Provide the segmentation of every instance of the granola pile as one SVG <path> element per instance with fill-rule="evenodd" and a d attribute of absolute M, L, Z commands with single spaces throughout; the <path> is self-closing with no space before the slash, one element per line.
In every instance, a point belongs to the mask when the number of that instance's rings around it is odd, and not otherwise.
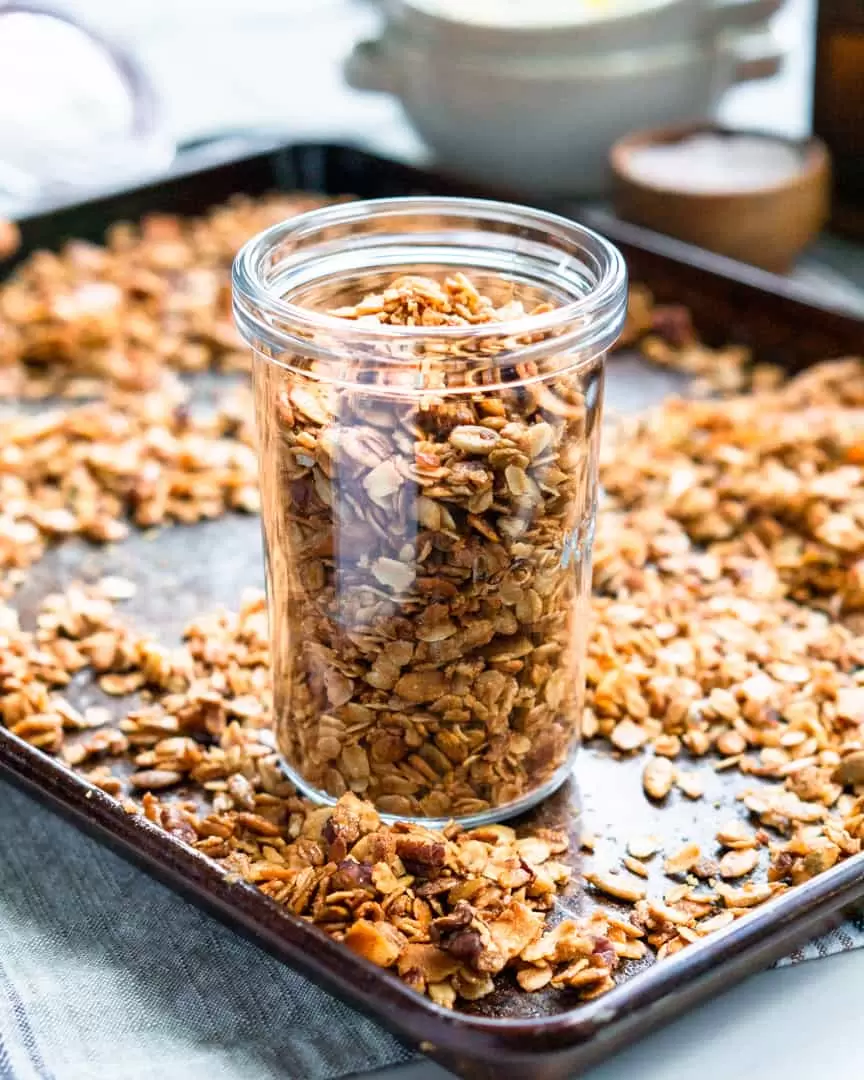
<path fill-rule="evenodd" d="M 159 389 L 146 392 L 110 391 L 106 399 L 28 414 L 15 410 L 0 416 L 0 595 L 21 576 L 18 572 L 41 558 L 48 544 L 76 535 L 97 542 L 119 542 L 128 535 L 130 524 L 144 529 L 178 521 L 187 524 L 220 516 L 229 510 L 257 512 L 260 506 L 252 419 L 247 394 L 226 395 L 214 415 L 190 409 L 184 389 L 165 379 Z"/>
<path fill-rule="evenodd" d="M 0 716 L 11 731 L 81 771 L 87 779 L 173 835 L 257 887 L 298 916 L 308 919 L 375 964 L 395 970 L 407 983 L 442 1005 L 481 998 L 494 990 L 493 977 L 508 968 L 524 989 L 571 987 L 586 998 L 607 991 L 620 958 L 642 956 L 638 929 L 611 913 L 548 923 L 556 895 L 571 877 L 571 867 L 560 860 L 569 846 L 565 833 L 541 828 L 524 837 L 501 825 L 464 832 L 453 826 L 440 832 L 409 824 L 383 825 L 374 807 L 349 793 L 333 808 L 320 808 L 298 797 L 282 772 L 272 743 L 266 609 L 262 595 L 248 597 L 236 618 L 220 612 L 189 625 L 182 648 L 169 649 L 130 629 L 117 615 L 110 598 L 129 594 L 128 583 L 108 578 L 89 590 L 79 587 L 45 598 L 35 635 L 21 632 L 12 608 L 2 608 L 0 664 Z M 122 697 L 140 691 L 145 701 L 114 724 L 111 710 L 101 705 L 78 710 L 62 693 L 72 677 L 87 669 L 107 695 Z"/>
<path fill-rule="evenodd" d="M 242 346 L 232 321 L 230 268 L 237 251 L 250 236 L 284 219 L 320 205 L 327 200 L 295 193 L 251 199 L 238 196 L 199 219 L 152 213 L 138 224 L 118 223 L 108 230 L 104 246 L 78 240 L 68 242 L 59 253 L 39 251 L 27 258 L 0 287 L 0 394 L 38 398 L 57 393 L 74 396 L 103 392 L 106 383 L 133 390 L 157 388 L 166 369 L 188 372 L 246 370 L 249 364 L 248 351 Z"/>
<path fill-rule="evenodd" d="M 106 249 L 73 244 L 62 254 L 33 257 L 0 292 L 0 380 L 4 394 L 93 394 L 98 400 L 27 418 L 0 404 L 0 584 L 10 602 L 0 604 L 0 722 L 36 747 L 52 754 L 159 827 L 445 1006 L 480 998 L 508 977 L 528 991 L 548 987 L 587 997 L 606 992 L 630 960 L 670 955 L 859 851 L 864 841 L 864 362 L 822 364 L 782 386 L 769 368 L 754 375 L 739 349 L 716 354 L 700 347 L 682 310 L 656 308 L 637 290 L 628 332 L 654 360 L 684 368 L 728 390 L 753 382 L 758 393 L 722 401 L 674 401 L 607 440 L 600 470 L 607 496 L 598 522 L 583 734 L 615 757 L 640 759 L 645 796 L 653 805 L 705 796 L 717 771 L 740 777 L 740 815 L 717 823 L 712 845 L 634 834 L 612 851 L 583 833 L 585 896 L 567 889 L 578 858 L 559 829 L 517 832 L 502 826 L 467 831 L 386 825 L 351 783 L 335 810 L 317 808 L 297 795 L 280 770 L 272 726 L 273 707 L 264 599 L 247 596 L 236 615 L 219 612 L 195 619 L 178 648 L 132 628 L 115 607 L 134 592 L 134 583 L 113 577 L 45 598 L 34 630 L 22 630 L 9 593 L 49 545 L 74 535 L 120 541 L 128 527 L 190 522 L 238 508 L 256 510 L 249 402 L 235 397 L 214 414 L 197 411 L 165 377 L 168 370 L 246 364 L 227 322 L 227 271 L 233 251 L 248 234 L 309 204 L 282 198 L 215 210 L 206 222 L 162 219 L 116 229 Z M 489 461 L 480 454 L 479 469 L 496 474 L 492 499 L 515 497 Z M 474 467 L 456 496 L 459 516 L 469 512 Z M 565 910 L 589 899 L 603 906 L 575 917 Z M 324 425 L 308 417 L 299 423 L 318 441 Z M 455 425 L 433 433 L 436 448 L 449 444 Z M 373 472 L 354 451 L 359 484 Z M 433 548 L 429 556 L 446 566 L 453 553 Z M 488 551 L 497 543 L 479 531 L 476 542 Z"/>
<path fill-rule="evenodd" d="M 584 635 L 586 579 L 579 546 L 589 531 L 594 498 L 599 367 L 516 388 L 407 398 L 330 386 L 296 373 L 270 372 L 258 394 L 262 411 L 275 411 L 275 434 L 262 437 L 262 459 L 273 462 L 278 483 L 265 486 L 265 522 L 270 550 L 269 591 L 277 638 L 273 663 L 277 742 L 287 761 L 306 783 L 335 797 L 351 790 L 392 816 L 465 817 L 517 802 L 555 777 L 575 748 L 584 678 L 577 638 Z M 443 280 L 401 277 L 380 293 L 334 313 L 341 318 L 423 326 L 489 324 L 524 314 L 519 300 L 497 308 L 462 273 Z"/>
<path fill-rule="evenodd" d="M 610 503 L 601 517 L 594 564 L 594 633 L 590 643 L 584 736 L 605 738 L 621 754 L 647 753 L 642 784 L 650 799 L 664 801 L 676 787 L 689 799 L 702 797 L 706 774 L 699 762 L 776 784 L 743 785 L 738 798 L 760 829 L 733 822 L 720 827 L 716 842 L 726 854 L 702 852 L 694 844 L 667 863 L 667 871 L 687 879 L 669 895 L 687 910 L 723 903 L 734 914 L 859 852 L 864 834 L 864 647 L 861 582 L 864 571 L 864 468 L 864 363 L 853 360 L 819 365 L 778 389 L 725 401 L 671 402 L 618 437 L 607 449 L 601 472 Z M 600 867 L 588 879 L 603 892 L 638 904 L 645 901 L 644 862 L 632 851 L 621 874 Z M 691 941 L 693 927 L 685 923 L 665 944 L 673 950 Z M 767 881 L 750 875 L 758 866 L 767 869 Z"/>

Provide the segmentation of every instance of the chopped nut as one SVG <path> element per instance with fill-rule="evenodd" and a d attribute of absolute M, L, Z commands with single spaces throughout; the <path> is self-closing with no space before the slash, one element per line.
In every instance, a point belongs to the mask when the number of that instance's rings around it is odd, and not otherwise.
<path fill-rule="evenodd" d="M 394 966 L 407 943 L 407 939 L 393 926 L 385 922 L 376 923 L 360 920 L 350 926 L 343 939 L 346 946 L 354 952 L 378 966 L 386 968 Z"/>

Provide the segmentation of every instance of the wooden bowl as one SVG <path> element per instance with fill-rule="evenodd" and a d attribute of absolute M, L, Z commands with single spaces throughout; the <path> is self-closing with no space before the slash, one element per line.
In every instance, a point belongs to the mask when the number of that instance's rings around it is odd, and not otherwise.
<path fill-rule="evenodd" d="M 626 136 L 614 144 L 609 156 L 614 179 L 614 206 L 619 217 L 707 249 L 774 272 L 787 272 L 799 254 L 821 229 L 828 217 L 830 181 L 830 158 L 824 144 L 816 138 L 793 140 L 756 132 L 735 131 L 707 123 L 642 131 Z M 801 170 L 780 182 L 741 191 L 694 192 L 663 186 L 641 177 L 630 163 L 634 151 L 647 146 L 676 143 L 692 135 L 708 133 L 721 136 L 756 135 L 795 147 L 801 155 Z"/>

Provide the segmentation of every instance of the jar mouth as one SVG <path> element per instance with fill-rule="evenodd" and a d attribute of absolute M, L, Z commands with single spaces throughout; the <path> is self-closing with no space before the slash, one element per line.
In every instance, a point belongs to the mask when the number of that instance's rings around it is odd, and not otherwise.
<path fill-rule="evenodd" d="M 591 349 L 594 355 L 608 348 L 618 336 L 626 309 L 626 267 L 620 251 L 594 231 L 557 215 L 504 202 L 442 197 L 404 197 L 345 202 L 304 213 L 267 229 L 244 244 L 233 265 L 234 311 L 240 333 L 253 346 L 265 345 L 270 353 L 308 347 L 317 339 L 327 341 L 327 348 L 358 347 L 384 364 L 406 357 L 408 345 L 420 337 L 443 356 L 449 343 L 464 345 L 472 341 L 543 339 L 555 350 Z M 308 307 L 285 298 L 328 273 L 393 270 L 396 274 L 423 273 L 410 267 L 431 261 L 470 275 L 473 267 L 503 274 L 528 257 L 536 261 L 535 278 L 556 290 L 564 300 L 550 310 L 492 322 L 439 326 L 360 323 Z M 439 217 L 442 223 L 438 228 L 411 228 L 412 222 Z"/>

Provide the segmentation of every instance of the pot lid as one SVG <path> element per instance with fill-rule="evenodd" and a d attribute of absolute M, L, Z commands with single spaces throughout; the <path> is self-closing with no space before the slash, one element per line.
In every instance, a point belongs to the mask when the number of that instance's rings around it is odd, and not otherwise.
<path fill-rule="evenodd" d="M 673 5 L 680 0 L 388 0 L 387 6 L 392 17 L 402 22 L 413 21 L 418 28 L 424 22 L 427 30 L 434 26 L 440 31 L 454 30 L 478 32 L 509 37 L 525 34 L 557 35 L 569 29 L 577 31 L 589 25 L 606 22 Z"/>

